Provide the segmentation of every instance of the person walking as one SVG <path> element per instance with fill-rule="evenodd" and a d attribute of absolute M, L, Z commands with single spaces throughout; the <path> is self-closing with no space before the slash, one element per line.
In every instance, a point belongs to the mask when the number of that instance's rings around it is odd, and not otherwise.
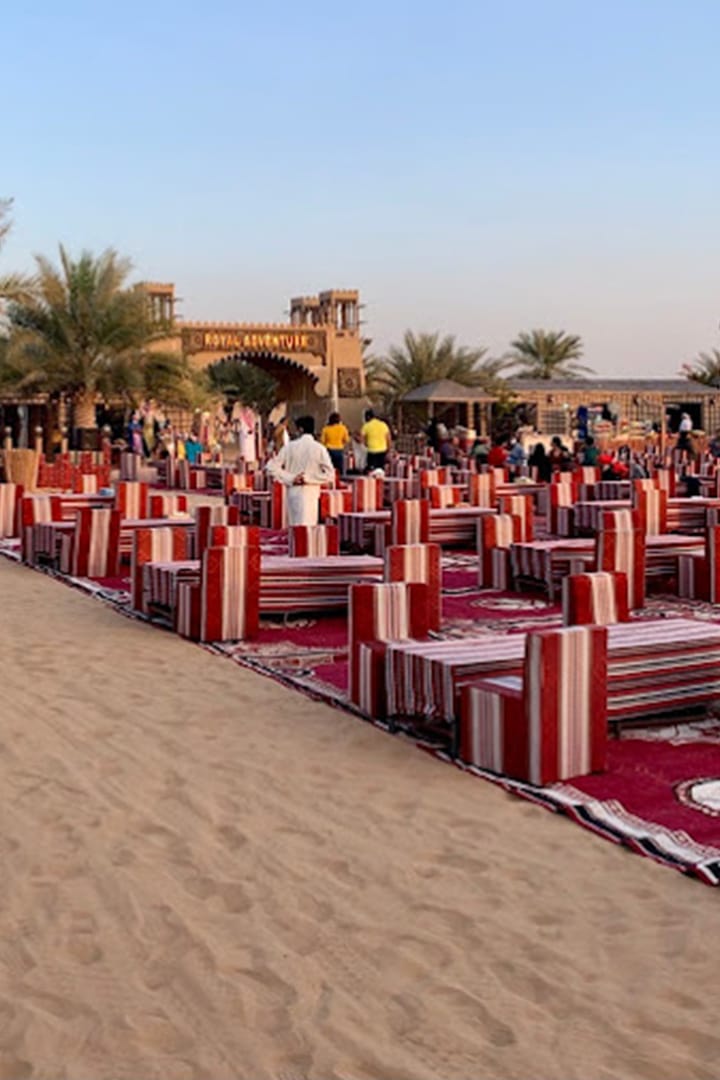
<path fill-rule="evenodd" d="M 371 472 L 376 469 L 385 470 L 387 455 L 392 443 L 392 438 L 390 430 L 387 424 L 376 416 L 372 409 L 367 409 L 365 413 L 365 422 L 361 430 L 361 434 L 367 453 L 366 472 Z"/>
<path fill-rule="evenodd" d="M 299 417 L 295 422 L 298 433 L 298 437 L 285 444 L 266 466 L 267 474 L 287 487 L 287 517 L 289 526 L 318 524 L 321 485 L 332 483 L 335 477 L 334 468 L 327 449 L 314 438 L 315 425 L 313 416 Z"/>

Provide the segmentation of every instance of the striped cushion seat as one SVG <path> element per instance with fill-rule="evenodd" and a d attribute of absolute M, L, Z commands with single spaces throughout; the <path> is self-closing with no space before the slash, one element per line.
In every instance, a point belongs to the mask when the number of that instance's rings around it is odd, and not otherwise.
<path fill-rule="evenodd" d="M 638 512 L 633 510 L 624 509 L 603 511 L 596 540 L 596 568 L 601 571 L 620 572 L 627 574 L 629 604 L 632 609 L 643 608 L 645 599 L 646 547 L 645 534 Z"/>
<path fill-rule="evenodd" d="M 352 512 L 379 510 L 383 508 L 383 481 L 381 477 L 364 477 L 353 479 L 351 483 L 351 508 Z"/>
<path fill-rule="evenodd" d="M 195 506 L 194 510 L 195 524 L 195 557 L 201 559 L 205 550 L 209 545 L 211 527 L 217 525 L 240 525 L 240 511 L 237 505 L 226 506 L 221 504 Z M 238 493 L 241 497 L 244 493 Z"/>
<path fill-rule="evenodd" d="M 6 538 L 17 537 L 19 530 L 18 513 L 20 504 L 24 491 L 23 486 L 15 483 L 0 483 L 0 538 Z"/>
<path fill-rule="evenodd" d="M 633 508 L 637 511 L 641 525 L 646 536 L 659 535 L 668 532 L 668 497 L 666 492 L 653 487 L 651 488 L 636 488 L 633 493 Z"/>
<path fill-rule="evenodd" d="M 239 546 L 250 545 L 260 547 L 260 530 L 258 526 L 238 525 L 212 525 L 210 529 L 209 547 Z"/>
<path fill-rule="evenodd" d="M 98 478 L 95 474 L 89 473 L 79 473 L 75 475 L 74 484 L 74 491 L 77 493 L 86 493 L 93 494 L 99 491 Z"/>
<path fill-rule="evenodd" d="M 63 535 L 60 559 L 60 570 L 75 577 L 93 578 L 116 577 L 119 572 L 119 547 L 121 516 L 118 510 L 91 508 L 85 508 L 77 511 L 74 531 Z"/>
<path fill-rule="evenodd" d="M 468 763 L 538 785 L 542 785 L 603 770 L 605 766 L 607 742 L 607 630 L 603 627 L 589 626 L 534 632 L 527 635 L 522 679 L 510 677 L 487 680 L 465 687 L 462 695 L 460 721 L 460 756 Z"/>
<path fill-rule="evenodd" d="M 319 519 L 320 523 L 324 523 L 330 520 L 336 520 L 341 513 L 350 512 L 352 508 L 352 493 L 349 489 L 345 490 L 333 489 L 321 491 L 319 509 Z"/>
<path fill-rule="evenodd" d="M 119 510 L 123 519 L 140 520 L 148 517 L 149 487 L 147 483 L 136 481 L 127 481 L 121 480 L 118 485 L 116 493 L 115 508 Z"/>
<path fill-rule="evenodd" d="M 426 543 L 430 541 L 430 506 L 427 500 L 396 500 L 391 506 L 390 531 L 390 544 L 395 545 Z"/>
<path fill-rule="evenodd" d="M 381 559 L 363 555 L 350 555 L 301 558 L 285 556 L 263 556 L 260 578 L 260 608 L 263 613 L 286 615 L 290 613 L 343 611 L 347 608 L 349 587 L 355 583 L 365 581 L 376 582 L 382 580 L 383 564 Z"/>
<path fill-rule="evenodd" d="M 500 513 L 519 517 L 521 521 L 521 542 L 531 542 L 534 537 L 534 518 L 532 497 L 525 495 L 513 495 L 511 496 L 501 496 L 499 500 L 499 507 Z"/>
<path fill-rule="evenodd" d="M 385 645 L 391 641 L 426 637 L 428 632 L 427 610 L 428 586 L 423 584 L 385 583 L 381 584 L 357 584 L 351 586 L 348 625 L 349 681 L 349 698 L 367 717 L 384 718 L 387 714 L 387 702 L 384 672 Z"/>
<path fill-rule="evenodd" d="M 429 489 L 430 504 L 431 508 L 442 509 L 455 506 L 462 501 L 462 497 L 463 489 L 461 485 L 456 485 L 444 484 L 434 486 Z"/>
<path fill-rule="evenodd" d="M 596 554 L 593 542 L 569 539 L 555 540 L 513 544 L 510 551 L 512 576 L 515 581 L 519 579 L 543 583 L 547 589 L 549 597 L 553 598 L 557 587 L 564 576 L 569 573 L 595 569 Z"/>
<path fill-rule="evenodd" d="M 207 548 L 202 558 L 202 576 L 199 584 L 184 582 L 178 588 L 176 621 L 178 632 L 183 636 L 205 642 L 243 640 L 256 637 L 259 627 L 259 610 L 260 552 L 258 546 L 246 545 L 237 547 Z"/>
<path fill-rule="evenodd" d="M 496 506 L 496 486 L 495 475 L 491 472 L 477 474 L 471 475 L 469 482 L 469 500 L 472 505 L 494 509 Z"/>
<path fill-rule="evenodd" d="M 233 491 L 248 490 L 252 490 L 252 475 L 248 473 L 240 473 L 226 472 L 224 475 L 224 493 L 227 499 Z"/>
<path fill-rule="evenodd" d="M 629 620 L 627 576 L 622 573 L 593 572 L 569 575 L 563 579 L 562 593 L 563 623 L 567 626 L 587 624 L 608 625 Z"/>
<path fill-rule="evenodd" d="M 578 485 L 574 482 L 562 484 L 550 484 L 549 489 L 549 532 L 554 535 L 566 537 L 573 535 L 573 522 L 574 516 L 573 507 L 578 498 Z"/>
<path fill-rule="evenodd" d="M 192 540 L 190 528 L 169 525 L 153 528 L 137 528 L 132 535 L 131 576 L 131 601 L 133 609 L 147 613 L 143 591 L 143 566 L 150 562 L 168 562 L 188 560 L 192 555 Z"/>
<path fill-rule="evenodd" d="M 620 623 L 608 626 L 609 665 L 608 714 L 612 722 L 634 721 L 661 715 L 671 715 L 681 710 L 720 699 L 720 627 L 695 620 L 678 618 Z M 452 725 L 459 712 L 459 696 L 464 684 L 500 674 L 520 675 L 524 650 L 524 634 L 508 634 L 453 641 L 435 641 L 392 646 L 388 649 L 387 672 L 390 711 L 399 715 L 423 716 Z"/>
<path fill-rule="evenodd" d="M 287 487 L 283 484 L 273 480 L 271 487 L 271 513 L 270 528 L 277 530 L 283 530 L 288 527 L 287 506 Z"/>
<path fill-rule="evenodd" d="M 680 597 L 707 601 L 713 604 L 720 604 L 720 526 L 713 525 L 706 528 L 705 552 L 681 554 L 678 560 L 678 589 Z"/>
<path fill-rule="evenodd" d="M 449 483 L 451 478 L 451 470 L 448 466 L 425 469 L 419 473 L 419 483 L 421 491 L 426 492 L 439 485 L 445 485 Z"/>
<path fill-rule="evenodd" d="M 339 554 L 339 531 L 337 525 L 318 525 L 316 526 L 294 526 L 288 529 L 288 549 L 290 557 L 319 557 Z"/>
<path fill-rule="evenodd" d="M 173 493 L 164 493 L 160 494 L 150 494 L 149 499 L 149 512 L 147 516 L 151 518 L 169 518 L 175 515 L 182 514 L 186 514 L 188 510 L 187 496 L 183 494 Z"/>
<path fill-rule="evenodd" d="M 159 561 L 146 562 L 142 566 L 142 610 L 146 613 L 156 613 L 169 614 L 172 622 L 175 627 L 178 589 L 181 582 L 199 584 L 201 576 L 201 566 L 199 560 L 172 560 L 167 562 Z"/>
<path fill-rule="evenodd" d="M 521 540 L 522 524 L 520 517 L 509 514 L 489 514 L 479 519 L 477 531 L 478 551 L 478 583 L 480 587 L 499 589 L 508 589 L 510 579 L 509 562 L 510 546 Z"/>
<path fill-rule="evenodd" d="M 137 481 L 143 460 L 141 455 L 131 452 L 122 452 L 120 456 L 120 475 L 121 481 Z"/>
<path fill-rule="evenodd" d="M 21 497 L 19 505 L 19 523 L 21 543 L 21 557 L 23 562 L 32 564 L 34 560 L 34 550 L 33 546 L 34 526 L 39 523 L 62 520 L 62 503 L 59 496 L 43 494 L 26 494 Z"/>
<path fill-rule="evenodd" d="M 384 551 L 384 578 L 386 582 L 422 583 L 428 586 L 428 629 L 434 631 L 439 631 L 441 623 L 441 585 L 442 581 L 441 548 L 437 544 L 390 545 Z"/>

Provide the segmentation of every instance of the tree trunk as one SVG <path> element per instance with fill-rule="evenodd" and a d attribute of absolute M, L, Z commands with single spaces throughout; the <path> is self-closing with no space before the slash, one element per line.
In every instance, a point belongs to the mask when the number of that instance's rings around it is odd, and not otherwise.
<path fill-rule="evenodd" d="M 95 391 L 85 391 L 77 395 L 74 405 L 74 425 L 76 429 L 93 429 L 97 428 L 97 423 L 95 397 Z"/>

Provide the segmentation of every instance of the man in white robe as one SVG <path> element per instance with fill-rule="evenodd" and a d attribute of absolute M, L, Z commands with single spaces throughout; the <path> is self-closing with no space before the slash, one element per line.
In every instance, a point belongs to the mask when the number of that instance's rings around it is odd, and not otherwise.
<path fill-rule="evenodd" d="M 318 525 L 321 484 L 334 482 L 335 472 L 327 449 L 314 439 L 314 417 L 302 417 L 294 422 L 300 435 L 281 448 L 265 467 L 269 475 L 286 486 L 288 525 Z"/>

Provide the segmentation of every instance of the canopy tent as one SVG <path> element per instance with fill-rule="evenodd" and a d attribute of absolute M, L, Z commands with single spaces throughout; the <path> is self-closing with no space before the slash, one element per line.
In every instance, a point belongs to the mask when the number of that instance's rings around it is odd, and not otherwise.
<path fill-rule="evenodd" d="M 484 435 L 488 433 L 491 407 L 498 399 L 477 387 L 469 387 L 448 379 L 441 379 L 429 383 L 410 391 L 402 397 L 398 405 L 398 423 L 402 427 L 402 410 L 404 405 L 417 405 L 426 407 L 426 416 L 429 421 L 439 411 L 439 407 L 453 407 L 455 415 L 454 425 L 461 424 Z M 464 411 L 464 418 L 460 418 Z"/>

